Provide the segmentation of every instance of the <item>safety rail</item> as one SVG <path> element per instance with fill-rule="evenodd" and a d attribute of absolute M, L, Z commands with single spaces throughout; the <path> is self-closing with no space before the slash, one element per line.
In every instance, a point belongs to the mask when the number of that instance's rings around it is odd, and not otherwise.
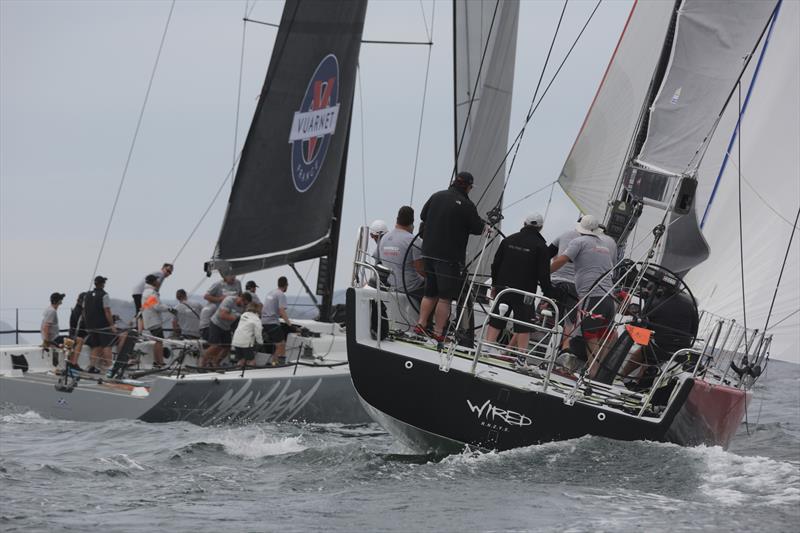
<path fill-rule="evenodd" d="M 650 404 L 655 393 L 660 388 L 665 376 L 672 376 L 666 370 L 662 370 L 645 397 L 643 404 L 637 416 L 642 417 Z M 662 366 L 662 369 L 672 369 L 676 359 L 677 358 L 684 355 L 691 354 L 698 355 L 698 364 L 702 351 L 692 348 L 685 348 L 675 351 L 666 365 Z"/>
<path fill-rule="evenodd" d="M 500 319 L 549 335 L 548 347 L 543 358 L 534 354 L 535 347 L 542 343 L 540 339 L 534 347 L 523 353 L 513 349 L 511 351 L 527 358 L 529 356 L 542 362 L 547 362 L 547 370 L 543 382 L 543 391 L 546 391 L 561 341 L 562 329 L 559 323 L 559 310 L 555 301 L 545 296 L 513 288 L 507 288 L 500 291 L 495 297 L 495 302 L 499 302 L 504 294 L 520 294 L 524 300 L 530 300 L 530 305 L 534 305 L 536 301 L 548 303 L 554 310 L 555 318 L 553 327 L 549 328 L 533 323 L 502 315 L 499 311 L 499 305 L 495 304 L 495 308 L 486 311 L 486 317 L 481 328 L 479 339 L 475 349 L 471 370 L 472 375 L 476 373 L 477 365 L 484 344 L 492 344 L 485 341 L 485 331 L 489 321 L 493 318 Z"/>
<path fill-rule="evenodd" d="M 377 282 L 375 287 L 376 291 L 376 309 L 377 317 L 376 321 L 377 323 L 376 328 L 377 344 L 377 348 L 381 348 L 382 318 L 382 304 L 384 301 L 381 292 L 381 283 Z M 375 266 L 364 261 L 354 261 L 354 266 L 358 266 L 362 268 L 371 270 L 375 276 L 376 281 L 378 278 L 378 271 Z"/>

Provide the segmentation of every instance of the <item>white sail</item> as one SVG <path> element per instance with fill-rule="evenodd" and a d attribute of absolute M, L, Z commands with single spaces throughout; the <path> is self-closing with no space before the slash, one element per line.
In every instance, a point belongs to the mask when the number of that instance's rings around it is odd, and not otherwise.
<path fill-rule="evenodd" d="M 601 217 L 605 214 L 608 200 L 624 165 L 629 149 L 629 142 L 635 134 L 638 121 L 664 42 L 670 19 L 674 9 L 674 3 L 669 1 L 653 2 L 635 2 L 597 93 L 560 175 L 559 182 L 566 193 L 582 212 Z"/>
<path fill-rule="evenodd" d="M 678 12 L 676 32 L 666 73 L 651 109 L 646 140 L 637 158 L 638 163 L 655 170 L 673 175 L 690 174 L 699 166 L 706 140 L 712 135 L 719 114 L 770 18 L 777 2 L 765 0 L 685 0 Z"/>
<path fill-rule="evenodd" d="M 708 207 L 703 231 L 712 249 L 711 257 L 685 277 L 702 308 L 715 313 L 736 318 L 739 324 L 743 323 L 739 241 L 738 237 L 739 203 L 738 198 L 739 168 L 742 174 L 742 209 L 745 291 L 748 327 L 763 329 L 800 201 L 800 45 L 800 2 L 783 1 L 756 79 L 752 82 L 758 55 L 751 62 L 742 85 L 743 99 L 749 89 L 750 95 L 742 120 L 741 131 L 728 150 L 738 111 L 738 94 L 729 108 L 700 171 L 703 178 L 697 200 L 698 213 L 701 218 Z M 800 249 L 800 230 L 795 234 L 770 322 L 773 335 L 772 357 L 797 361 L 800 342 Z M 726 151 L 730 154 L 712 203 L 708 206 L 709 197 Z M 720 134 L 725 126 L 728 135 Z"/>
<path fill-rule="evenodd" d="M 485 218 L 487 211 L 500 204 L 505 180 L 504 158 L 507 150 L 514 74 L 519 8 L 519 1 L 477 0 L 457 0 L 454 6 L 455 113 L 456 149 L 460 146 L 457 169 L 471 172 L 475 179 L 472 198 L 477 204 L 479 214 Z M 480 254 L 480 239 L 472 237 L 467 252 L 467 262 Z M 495 247 L 490 247 L 486 252 L 482 272 L 486 273 Z"/>

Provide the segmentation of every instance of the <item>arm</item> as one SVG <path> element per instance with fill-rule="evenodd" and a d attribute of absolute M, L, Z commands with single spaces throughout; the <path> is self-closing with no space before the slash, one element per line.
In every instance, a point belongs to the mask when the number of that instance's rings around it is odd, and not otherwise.
<path fill-rule="evenodd" d="M 110 307 L 104 307 L 104 313 L 107 320 L 110 325 L 111 329 L 112 332 L 116 332 L 116 327 Z"/>
<path fill-rule="evenodd" d="M 280 307 L 279 310 L 279 314 L 280 316 L 285 322 L 288 326 L 291 326 L 291 323 L 284 307 Z"/>
<path fill-rule="evenodd" d="M 211 303 L 221 303 L 223 299 L 224 301 L 225 296 L 223 295 L 215 296 L 208 292 L 204 295 L 204 299 Z"/>
<path fill-rule="evenodd" d="M 239 315 L 224 308 L 220 308 L 218 312 L 219 312 L 221 318 L 225 320 L 235 320 L 240 317 L 239 316 Z"/>
<path fill-rule="evenodd" d="M 548 244 L 548 249 L 550 259 L 551 258 L 556 257 L 558 254 L 558 246 L 555 242 Z"/>
<path fill-rule="evenodd" d="M 548 297 L 553 298 L 556 296 L 555 291 L 552 285 L 550 277 L 550 271 L 549 258 L 544 249 L 543 249 L 541 254 L 539 254 L 537 265 L 537 278 L 543 294 Z"/>
<path fill-rule="evenodd" d="M 484 223 L 477 211 L 477 209 L 473 203 L 469 210 L 468 218 L 469 233 L 475 235 L 480 235 L 483 231 L 484 227 Z"/>
<path fill-rule="evenodd" d="M 550 273 L 555 272 L 565 265 L 570 259 L 565 255 L 559 255 L 554 259 L 550 265 Z"/>
<path fill-rule="evenodd" d="M 426 273 L 424 269 L 424 263 L 422 259 L 415 259 L 412 263 L 414 269 L 422 278 L 426 277 Z"/>

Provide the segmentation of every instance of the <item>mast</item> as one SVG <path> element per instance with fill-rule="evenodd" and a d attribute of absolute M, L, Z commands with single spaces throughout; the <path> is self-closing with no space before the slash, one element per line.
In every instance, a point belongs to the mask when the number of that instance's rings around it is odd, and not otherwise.
<path fill-rule="evenodd" d="M 454 157 L 454 177 L 458 172 L 458 146 L 459 142 L 458 121 L 458 94 L 457 71 L 457 65 L 458 61 L 457 56 L 457 2 L 454 0 L 452 3 L 453 39 L 453 44 L 452 48 L 453 52 L 453 120 L 454 137 L 453 139 Z"/>

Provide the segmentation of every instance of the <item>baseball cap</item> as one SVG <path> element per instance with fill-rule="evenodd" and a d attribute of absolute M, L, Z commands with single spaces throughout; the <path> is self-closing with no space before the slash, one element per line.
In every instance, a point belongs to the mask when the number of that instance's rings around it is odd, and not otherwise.
<path fill-rule="evenodd" d="M 527 215 L 524 221 L 524 226 L 530 226 L 540 228 L 543 226 L 543 218 L 541 214 L 537 212 L 535 212 Z"/>
<path fill-rule="evenodd" d="M 50 300 L 51 304 L 59 303 L 63 300 L 66 295 L 62 293 L 55 292 L 50 295 Z"/>
<path fill-rule="evenodd" d="M 99 275 L 95 277 L 94 282 L 96 284 L 104 284 L 107 280 L 108 278 L 101 276 L 99 276 Z"/>
<path fill-rule="evenodd" d="M 388 227 L 385 221 L 378 219 L 371 223 L 369 228 L 370 234 L 376 234 L 380 235 L 384 234 L 388 232 Z"/>
<path fill-rule="evenodd" d="M 254 288 L 258 288 L 259 287 L 254 280 L 251 280 L 247 282 L 245 286 L 246 289 Z"/>
<path fill-rule="evenodd" d="M 579 233 L 587 235 L 600 235 L 599 226 L 599 222 L 595 216 L 591 215 L 584 215 L 576 226 L 575 228 Z"/>

